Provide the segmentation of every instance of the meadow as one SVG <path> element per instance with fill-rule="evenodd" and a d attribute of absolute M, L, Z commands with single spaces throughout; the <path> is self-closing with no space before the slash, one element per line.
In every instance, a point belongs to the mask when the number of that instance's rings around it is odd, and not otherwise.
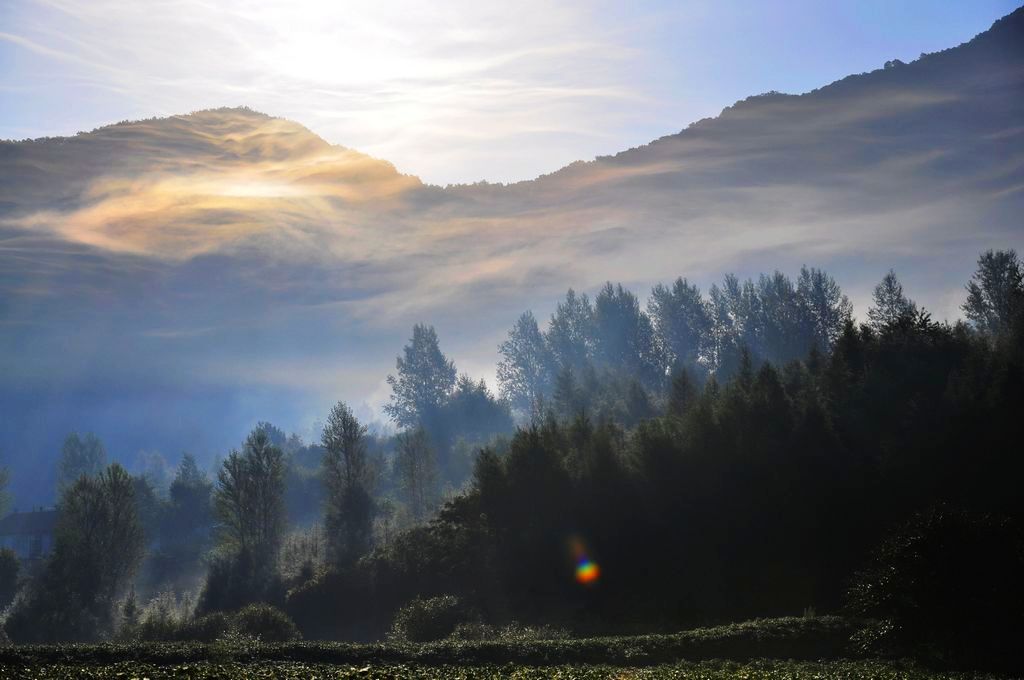
<path fill-rule="evenodd" d="M 1001 677 L 994 675 L 933 670 L 908 660 L 861 658 L 849 639 L 856 622 L 838 617 L 787 617 L 696 629 L 674 634 L 599 637 L 580 639 L 510 639 L 479 641 L 450 639 L 435 643 L 415 644 L 390 642 L 367 644 L 331 642 L 265 643 L 255 639 L 235 637 L 207 643 L 161 643 L 125 641 L 120 643 L 11 646 L 0 648 L 0 678 L 34 678 L 60 680 L 75 678 L 361 678 L 430 678 L 472 680 L 479 678 L 560 678 L 566 680 L 608 678 L 676 678 L 682 680 L 775 680 L 796 679 L 835 680 L 848 678 L 921 680 Z"/>
<path fill-rule="evenodd" d="M 32 678 L 51 680 L 106 678 L 146 678 L 153 680 L 168 678 L 310 678 L 409 679 L 472 680 L 490 678 L 593 680 L 607 678 L 626 679 L 729 680 L 843 680 L 856 678 L 864 680 L 959 680 L 1000 677 L 986 674 L 941 672 L 898 661 L 841 661 L 807 662 L 775 660 L 758 660 L 745 663 L 726 661 L 683 662 L 645 667 L 580 664 L 547 666 L 511 664 L 460 665 L 449 664 L 435 665 L 412 663 L 370 663 L 362 665 L 344 664 L 340 665 L 265 660 L 253 662 L 233 661 L 205 661 L 167 665 L 127 662 L 92 665 L 69 663 L 6 666 L 0 670 L 0 678 Z"/>

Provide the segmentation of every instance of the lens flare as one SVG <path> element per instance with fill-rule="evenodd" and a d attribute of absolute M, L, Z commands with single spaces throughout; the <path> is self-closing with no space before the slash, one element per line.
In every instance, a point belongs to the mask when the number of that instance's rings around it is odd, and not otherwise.
<path fill-rule="evenodd" d="M 585 545 L 581 539 L 575 537 L 569 541 L 575 565 L 575 580 L 582 585 L 593 585 L 600 579 L 600 567 L 594 560 L 589 557 Z"/>
<path fill-rule="evenodd" d="M 588 559 L 578 563 L 576 570 L 576 580 L 580 583 L 586 585 L 596 583 L 600 575 L 600 570 L 598 564 Z"/>

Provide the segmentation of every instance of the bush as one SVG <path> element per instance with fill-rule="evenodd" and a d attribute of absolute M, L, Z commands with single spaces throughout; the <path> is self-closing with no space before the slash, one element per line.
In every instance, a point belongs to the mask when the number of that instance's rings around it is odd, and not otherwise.
<path fill-rule="evenodd" d="M 391 622 L 390 612 L 386 611 L 387 603 L 381 603 L 377 584 L 368 569 L 354 565 L 341 571 L 328 571 L 320 574 L 289 592 L 284 610 L 296 624 L 305 639 L 368 641 L 378 639 L 386 633 Z"/>
<path fill-rule="evenodd" d="M 88 607 L 81 605 L 69 606 L 69 602 L 74 602 L 63 583 L 52 570 L 44 566 L 43 572 L 29 581 L 16 598 L 8 611 L 4 627 L 6 633 L 15 644 L 34 644 L 63 641 L 92 641 L 103 638 L 111 629 L 111 613 L 104 603 L 90 602 Z"/>
<path fill-rule="evenodd" d="M 515 622 L 499 628 L 479 621 L 472 621 L 467 623 L 459 623 L 449 638 L 460 641 L 498 641 L 509 644 L 547 640 L 565 640 L 571 637 L 567 630 L 549 626 L 529 627 Z"/>
<path fill-rule="evenodd" d="M 1007 520 L 940 507 L 915 517 L 881 545 L 868 568 L 857 575 L 848 595 L 848 609 L 854 614 L 875 620 L 856 635 L 854 641 L 863 653 L 912 654 L 931 663 L 975 668 L 1020 666 L 1014 652 L 1024 631 L 1024 587 L 1019 576 L 1024 572 L 1024 550 L 1019 531 Z"/>
<path fill-rule="evenodd" d="M 17 591 L 20 567 L 20 563 L 14 551 L 8 548 L 4 548 L 0 550 L 0 610 L 6 608 L 13 600 Z"/>
<path fill-rule="evenodd" d="M 282 611 L 268 604 L 259 603 L 250 605 L 238 612 L 232 617 L 234 629 L 240 634 L 251 636 L 265 642 L 284 642 L 296 640 L 301 637 L 297 628 L 292 620 Z"/>
<path fill-rule="evenodd" d="M 450 595 L 445 595 L 426 599 L 416 598 L 405 605 L 397 612 L 389 636 L 392 640 L 402 642 L 427 642 L 440 640 L 452 635 L 460 624 L 469 622 L 473 618 L 457 597 Z"/>
<path fill-rule="evenodd" d="M 147 641 L 167 641 L 184 639 L 187 627 L 191 620 L 191 603 L 188 597 L 180 599 L 172 592 L 167 591 L 157 595 L 145 605 L 141 613 L 135 635 L 140 639 Z"/>
<path fill-rule="evenodd" d="M 207 613 L 215 611 L 234 611 L 252 603 L 267 602 L 280 606 L 285 602 L 286 588 L 279 574 L 263 567 L 249 553 L 224 551 L 214 554 L 210 560 L 206 582 L 200 595 L 197 609 L 199 613 Z"/>
<path fill-rule="evenodd" d="M 215 612 L 195 618 L 186 626 L 180 639 L 187 640 L 192 640 L 209 643 L 223 637 L 230 631 L 232 623 L 230 617 L 221 612 Z"/>

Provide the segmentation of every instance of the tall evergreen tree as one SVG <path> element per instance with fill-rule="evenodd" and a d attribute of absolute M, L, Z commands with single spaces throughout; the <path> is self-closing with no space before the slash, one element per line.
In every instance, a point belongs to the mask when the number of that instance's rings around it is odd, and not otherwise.
<path fill-rule="evenodd" d="M 207 474 L 199 469 L 194 456 L 188 453 L 184 454 L 169 488 L 170 507 L 165 524 L 164 533 L 170 544 L 181 550 L 193 554 L 199 554 L 208 542 L 209 534 L 213 521 L 212 495 L 213 485 Z"/>
<path fill-rule="evenodd" d="M 877 332 L 894 326 L 902 320 L 914 318 L 917 313 L 917 305 L 905 296 L 903 288 L 894 271 L 890 270 L 876 287 L 873 292 L 873 305 L 868 311 L 869 325 Z"/>

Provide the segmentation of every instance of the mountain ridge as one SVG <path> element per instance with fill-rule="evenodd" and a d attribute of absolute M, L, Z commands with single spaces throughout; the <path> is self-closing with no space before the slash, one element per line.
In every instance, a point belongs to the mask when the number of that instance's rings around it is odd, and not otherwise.
<path fill-rule="evenodd" d="M 476 182 L 441 185 L 425 182 L 413 173 L 400 172 L 390 161 L 360 152 L 346 145 L 328 142 L 300 122 L 262 112 L 244 105 L 232 107 L 226 106 L 161 117 L 157 116 L 136 120 L 124 120 L 66 136 L 47 136 L 20 140 L 0 139 L 0 146 L 11 144 L 63 143 L 78 138 L 146 124 L 181 122 L 193 123 L 210 114 L 246 115 L 262 121 L 278 121 L 296 126 L 303 132 L 324 145 L 355 153 L 391 166 L 397 174 L 418 179 L 425 187 L 444 188 L 476 187 L 481 185 L 510 187 L 547 178 L 577 166 L 614 159 L 679 136 L 690 130 L 699 129 L 729 116 L 747 112 L 766 103 L 788 101 L 836 91 L 856 85 L 863 79 L 910 67 L 919 70 L 922 64 L 932 67 L 942 65 L 942 59 L 955 51 L 961 53 L 967 48 L 979 48 L 1003 39 L 1024 51 L 1024 11 L 1023 6 L 994 22 L 991 27 L 961 44 L 930 53 L 924 53 L 917 59 L 905 63 L 893 59 L 884 67 L 857 74 L 851 74 L 803 93 L 788 93 L 772 91 L 751 95 L 723 108 L 719 115 L 706 117 L 692 122 L 677 132 L 665 134 L 644 144 L 588 160 L 580 159 L 547 173 L 513 182 L 493 182 L 483 179 Z"/>

